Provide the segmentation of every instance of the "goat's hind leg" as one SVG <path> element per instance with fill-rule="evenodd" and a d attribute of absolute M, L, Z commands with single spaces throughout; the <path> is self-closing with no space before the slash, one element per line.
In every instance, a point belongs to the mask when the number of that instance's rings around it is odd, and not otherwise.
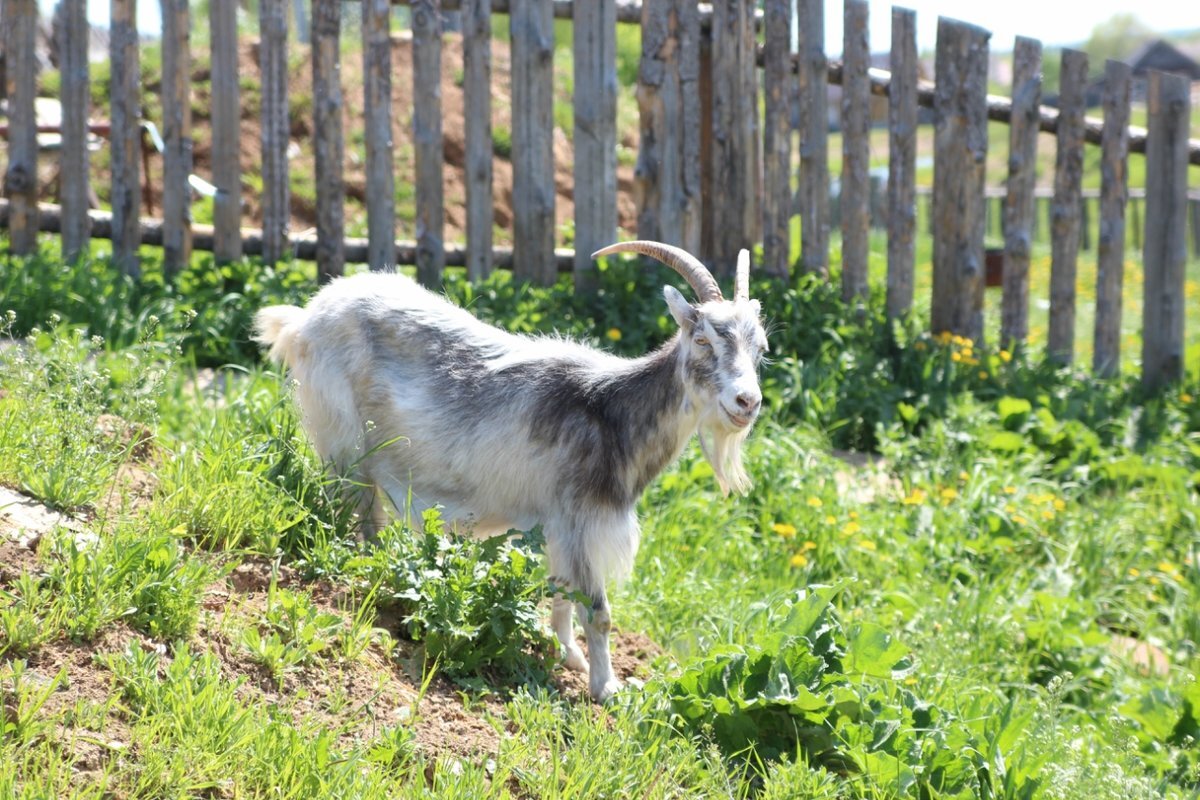
<path fill-rule="evenodd" d="M 572 601 L 560 592 L 564 591 L 561 587 L 552 599 L 551 627 L 562 645 L 564 650 L 564 663 L 567 668 L 577 672 L 586 673 L 590 670 L 582 650 L 574 639 L 573 618 L 573 606 Z"/>
<path fill-rule="evenodd" d="M 601 587 L 588 593 L 589 603 L 577 603 L 577 611 L 584 630 L 588 649 L 589 671 L 589 689 L 594 700 L 603 703 L 610 699 L 620 688 L 620 683 L 612 671 L 609 643 L 611 628 L 611 614 L 605 589 Z"/>

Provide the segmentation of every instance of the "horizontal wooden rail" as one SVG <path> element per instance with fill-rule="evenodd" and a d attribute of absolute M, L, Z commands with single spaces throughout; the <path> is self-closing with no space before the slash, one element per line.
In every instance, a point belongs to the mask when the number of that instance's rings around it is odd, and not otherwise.
<path fill-rule="evenodd" d="M 289 235 L 287 252 L 297 259 L 314 261 L 317 253 L 317 239 L 315 235 Z M 142 245 L 161 247 L 163 240 L 163 220 L 143 217 L 139 221 L 139 240 Z M 61 227 L 61 206 L 39 202 L 39 231 L 59 234 Z M 92 238 L 112 240 L 112 214 L 105 211 L 92 210 L 88 212 Z M 343 244 L 346 263 L 369 263 L 367 238 L 345 238 Z M 212 225 L 193 224 L 193 250 L 205 252 L 214 252 L 214 234 Z M 398 240 L 395 244 L 395 265 L 416 266 L 418 246 L 415 241 Z M 262 234 L 260 230 L 243 228 L 241 233 L 244 255 L 262 255 Z M 445 262 L 447 266 L 464 267 L 467 263 L 467 249 L 460 245 L 446 245 L 445 250 Z M 558 273 L 571 273 L 574 265 L 574 250 L 556 248 L 553 255 Z M 497 268 L 512 270 L 513 253 L 511 247 L 495 247 L 492 252 L 492 262 Z M 0 198 L 0 228 L 8 228 L 9 202 Z"/>

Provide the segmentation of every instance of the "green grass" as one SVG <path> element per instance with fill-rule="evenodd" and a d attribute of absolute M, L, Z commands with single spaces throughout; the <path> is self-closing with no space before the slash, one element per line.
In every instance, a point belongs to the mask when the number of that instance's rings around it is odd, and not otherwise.
<path fill-rule="evenodd" d="M 1192 797 L 1200 787 L 1196 682 L 1200 633 L 1200 403 L 1194 355 L 1185 384 L 1155 396 L 1139 390 L 1134 367 L 1106 383 L 1041 362 L 1037 347 L 1015 355 L 922 333 L 920 318 L 893 326 L 882 318 L 876 242 L 874 297 L 863 315 L 839 302 L 837 284 L 755 282 L 771 325 L 772 359 L 761 376 L 769 409 L 747 446 L 754 487 L 746 498 L 723 499 L 695 446 L 650 487 L 640 506 L 644 536 L 633 577 L 612 595 L 616 626 L 645 633 L 665 650 L 636 685 L 603 710 L 559 695 L 541 664 L 545 583 L 535 535 L 513 545 L 418 537 L 397 525 L 373 553 L 356 548 L 342 488 L 314 462 L 280 376 L 262 367 L 246 330 L 253 309 L 311 293 L 311 266 L 265 271 L 248 262 L 217 270 L 205 259 L 166 289 L 151 258 L 143 282 L 121 281 L 103 258 L 62 268 L 52 254 L 0 263 L 3 302 L 17 307 L 9 330 L 27 343 L 0 353 L 0 481 L 79 514 L 89 534 L 55 531 L 0 577 L 0 797 L 312 796 L 547 797 Z M 475 286 L 449 272 L 446 292 L 480 317 L 519 331 L 559 330 L 631 354 L 658 344 L 672 331 L 658 292 L 664 275 L 625 263 L 605 266 L 597 299 L 575 297 L 566 281 L 547 290 L 518 286 L 505 274 Z M 462 713 L 499 732 L 491 750 L 448 756 L 418 736 L 431 667 L 463 694 Z M 121 465 L 153 471 L 155 491 L 131 510 L 106 499 L 123 491 Z M 105 413 L 150 432 L 151 454 L 139 456 L 128 438 L 96 433 Z M 223 401 L 194 383 L 201 364 L 215 364 Z M 269 577 L 255 594 L 230 588 L 247 567 Z M 1167 670 L 1139 665 L 1129 650 L 1146 643 Z M 416 675 L 410 694 L 395 689 L 401 673 Z"/>

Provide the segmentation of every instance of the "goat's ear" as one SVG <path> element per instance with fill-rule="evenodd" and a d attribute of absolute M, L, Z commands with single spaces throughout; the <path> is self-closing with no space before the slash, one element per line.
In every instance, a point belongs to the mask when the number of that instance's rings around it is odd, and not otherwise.
<path fill-rule="evenodd" d="M 674 319 L 681 328 L 689 330 L 694 326 L 698 319 L 698 310 L 686 300 L 680 292 L 672 286 L 668 285 L 664 287 L 663 293 L 668 307 Z"/>
<path fill-rule="evenodd" d="M 761 306 L 760 302 L 756 299 L 751 299 L 749 302 L 750 306 L 752 309 L 755 317 L 761 317 Z"/>

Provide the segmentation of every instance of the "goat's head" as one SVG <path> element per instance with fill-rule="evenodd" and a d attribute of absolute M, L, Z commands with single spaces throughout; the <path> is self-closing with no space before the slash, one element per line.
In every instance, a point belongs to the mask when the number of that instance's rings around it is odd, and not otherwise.
<path fill-rule="evenodd" d="M 760 319 L 760 304 L 748 297 L 750 253 L 743 249 L 738 257 L 733 300 L 725 300 L 714 277 L 700 261 L 682 249 L 651 241 L 634 241 L 615 244 L 594 253 L 594 258 L 628 250 L 655 258 L 680 273 L 690 284 L 700 303 L 692 305 L 674 286 L 664 286 L 664 296 L 671 314 L 680 327 L 679 363 L 688 401 L 699 411 L 701 446 L 723 492 L 744 492 L 750 485 L 741 463 L 741 447 L 761 407 L 762 397 L 756 369 L 767 347 L 767 338 Z"/>

